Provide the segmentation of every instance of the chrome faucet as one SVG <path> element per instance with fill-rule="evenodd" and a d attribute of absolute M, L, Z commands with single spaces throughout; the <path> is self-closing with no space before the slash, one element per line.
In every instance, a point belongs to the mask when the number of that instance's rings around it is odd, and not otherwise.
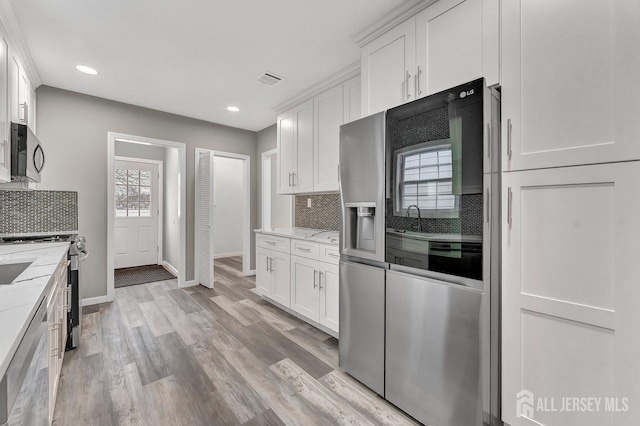
<path fill-rule="evenodd" d="M 422 232 L 421 216 L 421 212 L 420 208 L 416 205 L 415 204 L 407 207 L 406 212 L 406 216 L 408 219 L 411 208 L 415 207 L 417 211 L 418 216 L 417 217 L 417 227 L 416 225 L 417 232 Z"/>

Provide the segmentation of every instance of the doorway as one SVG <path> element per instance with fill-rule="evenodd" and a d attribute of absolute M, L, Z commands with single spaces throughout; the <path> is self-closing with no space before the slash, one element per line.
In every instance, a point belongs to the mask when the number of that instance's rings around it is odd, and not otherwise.
<path fill-rule="evenodd" d="M 201 149 L 197 148 L 195 152 L 196 180 L 195 242 L 196 264 L 196 282 L 209 288 L 214 288 L 215 279 L 214 260 L 226 259 L 237 264 L 242 264 L 242 276 L 254 275 L 255 271 L 250 270 L 250 192 L 250 157 L 246 155 Z"/>
<path fill-rule="evenodd" d="M 273 149 L 262 153 L 261 158 L 261 186 L 260 190 L 261 198 L 261 229 L 266 230 L 272 230 L 278 228 L 289 228 L 293 226 L 294 200 L 294 196 L 278 194 L 277 184 L 278 180 L 276 159 L 277 161 L 277 149 Z"/>
<path fill-rule="evenodd" d="M 186 245 L 186 182 L 184 178 L 186 171 L 186 146 L 182 143 L 108 132 L 107 256 L 107 301 L 114 301 L 116 271 L 130 273 L 117 276 L 122 286 L 169 279 L 177 277 L 179 287 L 185 287 Z M 129 281 L 120 280 L 124 275 Z"/>

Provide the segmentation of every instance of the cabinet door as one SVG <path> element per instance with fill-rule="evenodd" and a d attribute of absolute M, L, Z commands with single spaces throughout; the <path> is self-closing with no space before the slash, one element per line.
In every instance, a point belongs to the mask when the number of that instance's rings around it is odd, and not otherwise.
<path fill-rule="evenodd" d="M 37 101 L 37 97 L 35 89 L 31 84 L 29 87 L 28 110 L 28 120 L 29 126 L 36 135 L 36 121 Z"/>
<path fill-rule="evenodd" d="M 48 304 L 47 310 L 48 326 L 48 371 L 49 393 L 49 423 L 53 421 L 53 416 L 57 391 L 59 372 L 59 364 L 58 353 L 60 349 L 60 336 L 61 330 L 59 326 L 59 316 L 60 301 L 58 287 L 58 282 L 54 283 L 54 289 L 51 293 L 51 298 Z"/>
<path fill-rule="evenodd" d="M 258 248 L 256 251 L 256 287 L 259 293 L 266 296 L 271 297 L 272 289 L 272 275 L 270 269 L 270 263 L 271 251 L 269 250 Z"/>
<path fill-rule="evenodd" d="M 12 56 L 10 63 L 10 113 L 11 121 L 17 123 L 21 123 L 20 116 L 20 99 L 19 95 L 20 89 L 20 66 L 16 58 Z"/>
<path fill-rule="evenodd" d="M 416 94 L 418 98 L 445 90 L 451 87 L 479 78 L 483 76 L 483 0 L 446 0 L 437 2 L 420 13 L 416 17 L 416 52 L 417 64 L 415 81 L 416 85 Z"/>
<path fill-rule="evenodd" d="M 623 396 L 634 402 L 640 400 L 640 389 L 637 385 L 640 336 L 637 331 L 640 318 L 637 302 L 640 298 L 640 263 L 634 259 L 640 251 L 640 199 L 637 195 L 637 183 L 640 179 L 640 161 L 633 162 L 504 173 L 503 181 L 502 286 L 502 387 L 503 420 L 514 426 L 535 424 L 529 419 L 533 414 L 536 424 L 589 425 L 624 425 L 637 423 L 640 407 L 629 405 L 629 412 L 539 412 L 535 403 L 523 413 L 516 413 L 516 402 L 525 389 L 537 397 L 553 398 L 558 405 L 562 397 L 575 395 L 599 397 Z"/>
<path fill-rule="evenodd" d="M 294 108 L 295 154 L 295 162 L 293 170 L 293 184 L 295 193 L 305 193 L 313 191 L 314 169 L 314 103 L 312 99 Z"/>
<path fill-rule="evenodd" d="M 0 129 L 0 182 L 8 182 L 11 180 L 10 149 L 10 129 L 9 122 L 10 121 L 9 110 L 10 101 L 9 76 L 8 45 L 4 38 L 0 38 Z"/>
<path fill-rule="evenodd" d="M 293 177 L 295 148 L 294 125 L 294 118 L 293 109 L 277 116 L 277 144 L 278 152 L 277 156 L 278 178 L 278 193 L 282 194 L 293 193 Z"/>
<path fill-rule="evenodd" d="M 362 105 L 363 115 L 370 115 L 415 99 L 413 76 L 415 68 L 415 18 L 411 18 L 404 22 L 363 47 L 361 51 Z"/>
<path fill-rule="evenodd" d="M 18 112 L 18 116 L 21 123 L 26 124 L 31 127 L 29 120 L 29 114 L 31 91 L 31 85 L 27 75 L 25 72 L 23 67 L 19 67 L 18 105 L 19 108 Z"/>
<path fill-rule="evenodd" d="M 344 88 L 344 115 L 343 122 L 347 123 L 361 118 L 361 77 L 357 76 L 345 82 L 343 86 Z"/>
<path fill-rule="evenodd" d="M 290 307 L 291 288 L 290 269 L 290 255 L 272 250 L 271 254 L 272 284 L 272 298 L 279 303 L 287 307 Z"/>
<path fill-rule="evenodd" d="M 638 3 L 633 1 L 601 0 L 568 0 L 560 2 L 541 2 L 537 0 L 502 1 L 502 112 L 503 170 L 520 170 L 640 159 L 640 145 L 637 140 L 640 129 L 640 78 L 640 56 L 637 51 L 640 41 L 638 26 Z"/>
<path fill-rule="evenodd" d="M 344 119 L 343 109 L 344 105 L 343 86 L 341 85 L 318 96 L 314 100 L 314 174 L 313 191 L 338 191 L 339 159 L 339 131 Z"/>
<path fill-rule="evenodd" d="M 318 278 L 318 261 L 303 258 L 296 256 L 291 256 L 291 309 L 314 321 L 319 322 L 319 301 Z"/>
<path fill-rule="evenodd" d="M 319 323 L 337 332 L 339 331 L 339 266 L 321 262 L 319 263 L 320 279 L 320 296 Z"/>

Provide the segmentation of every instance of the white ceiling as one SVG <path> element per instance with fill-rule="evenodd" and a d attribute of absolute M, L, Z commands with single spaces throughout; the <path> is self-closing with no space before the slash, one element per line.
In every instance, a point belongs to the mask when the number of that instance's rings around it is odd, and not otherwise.
<path fill-rule="evenodd" d="M 236 127 L 257 131 L 276 122 L 273 107 L 359 59 L 359 51 L 350 36 L 399 4 L 402 0 L 225 0 L 28 0 L 11 0 L 13 9 L 43 83 L 51 86 Z M 284 76 L 287 80 L 272 88 L 255 80 L 265 70 Z M 97 76 L 82 75 L 74 67 L 79 64 L 88 65 L 100 71 Z M 234 114 L 225 110 L 228 105 L 238 106 L 242 111 Z"/>

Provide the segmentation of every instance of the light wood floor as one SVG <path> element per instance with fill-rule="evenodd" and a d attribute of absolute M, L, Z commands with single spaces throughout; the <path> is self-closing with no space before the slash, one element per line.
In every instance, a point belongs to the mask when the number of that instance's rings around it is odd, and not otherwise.
<path fill-rule="evenodd" d="M 84 308 L 81 347 L 65 354 L 54 419 L 56 425 L 216 425 L 239 424 L 261 425 L 380 424 L 414 424 L 411 420 L 349 376 L 337 369 L 337 340 L 265 302 L 249 290 L 255 287 L 254 279 L 240 277 L 241 262 L 238 257 L 216 260 L 216 282 L 214 291 L 200 286 L 181 290 L 173 280 L 117 289 L 114 303 Z"/>

